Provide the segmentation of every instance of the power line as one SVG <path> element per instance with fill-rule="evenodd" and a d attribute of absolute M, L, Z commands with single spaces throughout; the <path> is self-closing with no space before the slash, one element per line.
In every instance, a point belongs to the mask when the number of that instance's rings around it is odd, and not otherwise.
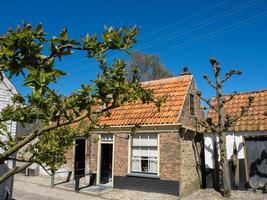
<path fill-rule="evenodd" d="M 215 8 L 225 4 L 231 0 L 225 0 L 223 1 L 218 3 L 214 5 L 202 10 L 197 13 L 187 17 L 178 21 L 173 23 L 166 26 L 162 26 L 162 27 L 155 30 L 147 34 L 146 34 L 139 38 L 140 39 L 145 38 L 153 34 L 169 28 L 175 26 L 184 22 L 188 21 L 188 20 L 200 15 L 209 11 Z M 83 58 L 71 63 L 67 63 L 66 65 L 63 65 L 63 67 L 70 66 L 74 64 L 80 63 L 86 60 L 87 59 Z"/>
<path fill-rule="evenodd" d="M 169 48 L 165 49 L 166 50 L 162 53 L 161 54 L 167 53 L 169 51 L 174 49 L 186 47 L 203 40 L 208 38 L 213 35 L 220 34 L 237 29 L 245 25 L 250 24 L 254 22 L 258 21 L 266 17 L 267 12 L 265 12 L 260 14 L 259 14 L 249 18 L 223 28 L 216 31 L 214 31 L 196 38 L 195 38 L 191 40 L 178 45 L 173 46 Z"/>
<path fill-rule="evenodd" d="M 263 0 L 254 0 L 249 2 L 248 2 L 241 5 L 228 11 L 201 22 L 192 26 L 187 27 L 178 31 L 171 33 L 165 36 L 152 41 L 147 44 L 142 46 L 139 48 L 137 49 L 145 49 L 162 43 L 173 39 L 200 29 L 210 24 L 214 23 L 219 20 L 221 20 L 235 14 L 240 12 L 261 2 Z"/>
<path fill-rule="evenodd" d="M 173 23 L 166 26 L 164 26 L 153 31 L 147 34 L 146 34 L 139 38 L 140 39 L 142 39 L 154 34 L 163 30 L 165 30 L 169 28 L 177 25 L 187 21 L 190 19 L 191 19 L 213 9 L 222 5 L 225 4 L 231 0 L 224 0 L 226 1 L 222 1 L 217 4 L 214 5 L 200 11 L 195 14 L 192 15 L 178 21 Z"/>

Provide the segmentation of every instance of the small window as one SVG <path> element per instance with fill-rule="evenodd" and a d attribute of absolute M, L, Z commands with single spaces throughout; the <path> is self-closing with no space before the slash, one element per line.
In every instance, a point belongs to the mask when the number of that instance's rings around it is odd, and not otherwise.
<path fill-rule="evenodd" d="M 113 140 L 113 135 L 109 134 L 102 134 L 101 137 L 101 141 L 104 142 L 112 142 Z"/>
<path fill-rule="evenodd" d="M 131 150 L 132 148 L 131 155 L 131 172 L 157 174 L 158 162 L 158 146 L 157 148 L 158 135 L 156 134 L 137 134 L 132 137 L 132 145 Z"/>
<path fill-rule="evenodd" d="M 190 108 L 190 113 L 191 115 L 195 115 L 195 110 L 194 99 L 194 95 L 192 94 L 190 94 L 189 104 Z"/>

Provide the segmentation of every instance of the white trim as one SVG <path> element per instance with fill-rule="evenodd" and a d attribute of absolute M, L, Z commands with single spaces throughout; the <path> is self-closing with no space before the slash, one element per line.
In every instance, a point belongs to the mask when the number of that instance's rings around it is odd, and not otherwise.
<path fill-rule="evenodd" d="M 115 156 L 114 158 L 115 154 L 115 135 L 113 135 L 113 139 L 112 150 L 112 188 L 114 184 L 114 179 L 115 165 Z"/>
<path fill-rule="evenodd" d="M 132 165 L 131 160 L 131 150 L 132 136 L 133 135 L 129 134 L 128 145 L 128 161 L 127 172 L 130 173 L 131 173 L 131 163 Z"/>
<path fill-rule="evenodd" d="M 98 141 L 98 145 L 97 160 L 97 177 L 96 184 L 100 184 L 100 173 L 101 165 L 100 167 L 101 163 L 101 135 L 98 135 L 99 139 Z"/>
<path fill-rule="evenodd" d="M 158 134 L 158 162 L 157 175 L 160 176 L 160 134 Z"/>
<path fill-rule="evenodd" d="M 114 173 L 114 169 L 115 163 L 114 159 L 115 151 L 115 137 L 116 136 L 112 135 L 113 139 L 112 141 L 101 141 L 101 134 L 98 135 L 99 138 L 98 143 L 98 147 L 97 164 L 97 172 L 96 183 L 97 185 L 100 184 L 101 172 L 101 158 L 102 144 L 111 144 L 112 146 L 112 185 L 113 187 Z"/>

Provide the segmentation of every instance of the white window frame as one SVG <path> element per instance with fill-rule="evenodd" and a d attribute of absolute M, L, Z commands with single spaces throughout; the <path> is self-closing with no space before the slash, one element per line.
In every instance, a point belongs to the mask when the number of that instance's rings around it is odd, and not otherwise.
<path fill-rule="evenodd" d="M 160 162 L 160 158 L 159 149 L 160 151 L 159 144 L 160 134 L 158 133 L 138 133 L 140 134 L 132 135 L 130 136 L 129 145 L 129 159 L 128 163 L 129 163 L 128 169 L 128 173 L 132 174 L 136 174 L 155 175 L 159 176 Z M 139 148 L 140 151 L 143 148 L 149 148 L 147 149 L 148 165 L 148 169 L 150 166 L 149 162 L 154 159 L 149 159 L 149 149 L 156 148 L 156 155 L 157 153 L 156 160 L 157 164 L 156 165 L 156 172 L 150 172 L 149 168 L 147 172 L 142 171 L 142 169 L 140 171 L 136 171 L 132 170 L 133 154 L 133 148 L 135 148 L 135 147 Z M 149 140 L 149 136 L 152 135 L 156 135 L 157 141 L 156 145 L 137 145 L 133 145 L 133 138 L 137 135 L 138 135 L 140 141 L 141 136 L 144 135 L 148 135 L 148 142 Z M 142 168 L 141 159 L 142 161 L 142 156 L 140 156 L 139 161 L 141 165 L 140 169 L 141 168 Z M 156 156 L 152 156 L 150 157 L 154 157 Z"/>

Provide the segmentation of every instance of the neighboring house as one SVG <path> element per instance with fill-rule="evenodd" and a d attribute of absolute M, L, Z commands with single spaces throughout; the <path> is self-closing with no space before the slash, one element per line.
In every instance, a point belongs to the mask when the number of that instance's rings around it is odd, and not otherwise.
<path fill-rule="evenodd" d="M 3 73 L 3 81 L 0 81 L 0 111 L 4 108 L 9 104 L 13 104 L 11 99 L 14 94 L 18 94 L 18 92 L 14 86 L 7 78 Z M 6 200 L 12 199 L 13 180 L 13 176 L 6 181 L 4 183 L 0 184 L 0 199 L 8 199 Z M 0 175 L 4 173 L 10 168 L 14 167 L 14 162 L 9 160 L 3 164 L 0 164 Z M 12 134 L 13 137 L 15 137 L 17 129 L 17 123 L 15 122 L 11 121 L 9 122 L 8 123 L 8 129 Z M 4 136 L 0 135 L 0 140 L 5 140 Z M 0 148 L 0 152 L 3 152 L 3 149 Z"/>
<path fill-rule="evenodd" d="M 17 135 L 18 137 L 25 136 L 40 128 L 40 121 L 37 120 L 35 123 L 26 123 L 23 125 L 20 123 L 18 123 L 17 128 Z M 33 164 L 29 166 L 29 167 L 22 171 L 20 173 L 24 174 L 28 176 L 35 176 L 39 175 L 39 171 L 40 167 L 37 163 L 33 163 Z M 26 153 L 24 152 L 28 145 L 33 144 L 38 140 L 36 139 L 33 140 L 33 141 L 21 148 L 20 149 L 17 154 L 18 157 L 28 158 L 32 155 L 28 152 Z M 22 162 L 16 162 L 16 166 L 20 167 L 21 166 L 26 163 Z"/>
<path fill-rule="evenodd" d="M 233 188 L 245 189 L 249 186 L 254 189 L 259 188 L 263 188 L 267 183 L 267 114 L 266 116 L 267 108 L 267 89 L 263 90 L 236 94 L 232 100 L 225 105 L 225 113 L 230 116 L 234 116 L 241 111 L 241 106 L 245 106 L 247 104 L 249 95 L 255 98 L 247 113 L 234 124 L 227 133 L 226 139 L 227 147 L 227 158 L 229 162 L 232 185 Z M 213 187 L 215 182 L 214 169 L 215 164 L 214 153 L 215 147 L 214 149 L 215 141 L 215 135 L 207 132 L 204 137 L 205 139 L 205 154 L 206 176 L 207 187 Z"/>
<path fill-rule="evenodd" d="M 66 170 L 70 170 L 74 171 L 74 176 L 82 176 L 91 172 L 96 173 L 96 183 L 113 185 L 114 188 L 129 189 L 178 195 L 182 195 L 187 191 L 199 187 L 200 175 L 197 173 L 194 146 L 197 137 L 201 138 L 201 135 L 196 132 L 197 120 L 203 116 L 196 93 L 197 89 L 193 77 L 186 69 L 177 77 L 145 82 L 142 83 L 144 88 L 153 90 L 156 97 L 163 97 L 167 100 L 161 107 L 159 113 L 154 103 L 146 104 L 139 102 L 127 104 L 111 111 L 111 116 L 101 118 L 100 123 L 109 126 L 108 132 L 102 129 L 96 129 L 93 135 L 88 138 L 77 138 L 75 141 L 76 145 L 73 151 L 70 151 L 67 155 L 68 163 L 62 167 Z M 132 127 L 136 124 L 140 124 L 142 127 L 137 129 L 136 133 L 132 133 Z"/>

